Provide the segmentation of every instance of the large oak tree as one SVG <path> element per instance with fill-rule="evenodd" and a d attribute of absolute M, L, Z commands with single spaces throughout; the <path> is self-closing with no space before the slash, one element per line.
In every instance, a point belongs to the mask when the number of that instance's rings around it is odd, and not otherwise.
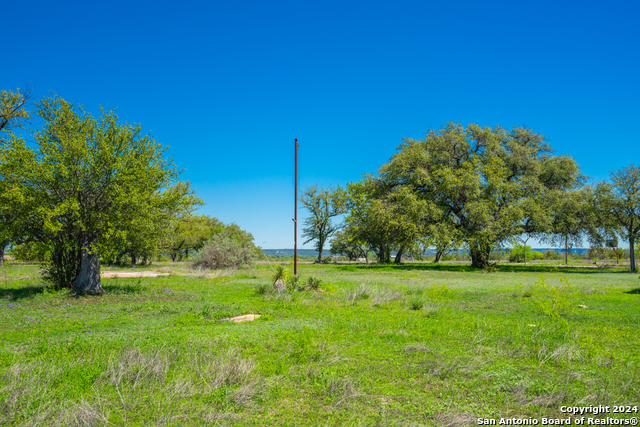
<path fill-rule="evenodd" d="M 427 132 L 424 140 L 406 139 L 392 159 L 380 169 L 380 178 L 391 185 L 410 187 L 419 198 L 438 207 L 441 211 L 440 221 L 447 227 L 455 228 L 469 249 L 474 268 L 488 266 L 490 251 L 520 234 L 539 231 L 540 224 L 547 223 L 540 220 L 540 206 L 544 207 L 548 192 L 574 189 L 582 182 L 578 166 L 572 158 L 565 156 L 555 156 L 545 137 L 529 129 L 516 127 L 508 130 L 498 126 L 491 128 L 473 124 L 465 127 L 449 122 L 444 128 Z M 527 220 L 536 216 L 534 221 Z"/>

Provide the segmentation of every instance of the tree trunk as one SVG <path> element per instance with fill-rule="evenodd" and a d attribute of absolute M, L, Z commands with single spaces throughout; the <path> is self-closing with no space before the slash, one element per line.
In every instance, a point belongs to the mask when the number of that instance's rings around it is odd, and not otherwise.
<path fill-rule="evenodd" d="M 568 236 L 565 236 L 565 265 L 568 265 Z"/>
<path fill-rule="evenodd" d="M 436 250 L 435 258 L 434 263 L 438 263 L 440 260 L 443 254 L 443 251 Z"/>
<path fill-rule="evenodd" d="M 631 235 L 629 240 L 630 248 L 630 258 L 631 272 L 636 272 L 635 260 L 634 243 L 635 239 L 633 235 Z"/>
<path fill-rule="evenodd" d="M 403 244 L 398 251 L 396 255 L 395 262 L 395 264 L 400 264 L 401 262 L 402 257 L 404 249 L 405 246 Z"/>
<path fill-rule="evenodd" d="M 134 254 L 131 254 L 131 265 L 132 267 L 136 265 L 136 258 Z"/>
<path fill-rule="evenodd" d="M 490 248 L 477 247 L 470 249 L 470 254 L 472 261 L 471 266 L 475 268 L 486 268 L 489 264 L 489 258 Z"/>
<path fill-rule="evenodd" d="M 85 240 L 84 246 L 82 249 L 81 268 L 79 274 L 73 282 L 73 288 L 85 293 L 96 294 L 102 293 L 103 291 L 100 280 L 100 256 L 96 253 L 90 253 L 90 247 L 92 242 Z"/>
<path fill-rule="evenodd" d="M 323 249 L 324 248 L 320 247 L 318 253 L 319 251 L 318 260 L 317 258 L 317 263 L 319 263 L 319 265 L 322 261 L 322 253 Z"/>
<path fill-rule="evenodd" d="M 3 267 L 4 265 L 4 255 L 5 247 L 4 243 L 0 243 L 0 267 Z"/>

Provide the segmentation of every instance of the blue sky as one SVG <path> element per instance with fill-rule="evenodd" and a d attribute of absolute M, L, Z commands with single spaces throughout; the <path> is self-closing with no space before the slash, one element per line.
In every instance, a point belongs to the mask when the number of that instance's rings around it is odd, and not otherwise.
<path fill-rule="evenodd" d="M 441 127 L 446 121 L 508 127 L 525 125 L 547 136 L 558 153 L 572 155 L 593 180 L 607 179 L 608 172 L 638 162 L 640 100 L 640 4 L 632 1 L 593 2 L 589 1 L 327 1 L 137 2 L 23 1 L 2 5 L 0 89 L 34 86 L 35 100 L 52 91 L 97 113 L 100 106 L 117 111 L 123 121 L 139 123 L 161 143 L 172 147 L 167 153 L 185 170 L 181 178 L 190 181 L 207 204 L 200 212 L 237 224 L 253 234 L 257 244 L 265 248 L 293 248 L 293 139 L 299 138 L 299 185 L 343 185 L 373 172 L 391 157 L 404 137 L 420 138 L 428 129 Z"/>

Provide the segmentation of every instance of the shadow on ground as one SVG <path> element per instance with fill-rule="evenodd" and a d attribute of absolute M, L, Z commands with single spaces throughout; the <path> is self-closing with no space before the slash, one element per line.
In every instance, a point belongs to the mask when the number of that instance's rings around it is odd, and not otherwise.
<path fill-rule="evenodd" d="M 102 287 L 106 295 L 107 294 L 139 294 L 148 289 L 137 282 L 130 284 L 118 284 L 120 283 L 112 284 L 103 284 Z"/>
<path fill-rule="evenodd" d="M 631 294 L 640 294 L 640 288 L 637 288 L 633 289 L 629 291 L 628 291 L 624 293 Z"/>
<path fill-rule="evenodd" d="M 14 301 L 32 297 L 44 293 L 45 287 L 43 286 L 26 286 L 24 287 L 16 288 L 0 289 L 0 299 L 8 299 Z"/>

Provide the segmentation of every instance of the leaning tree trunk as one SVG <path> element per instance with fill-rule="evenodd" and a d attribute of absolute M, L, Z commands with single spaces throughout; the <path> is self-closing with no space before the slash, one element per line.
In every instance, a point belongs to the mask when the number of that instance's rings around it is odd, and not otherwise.
<path fill-rule="evenodd" d="M 94 252 L 90 252 L 90 249 L 93 242 L 86 239 L 82 249 L 81 268 L 79 274 L 73 282 L 73 288 L 85 293 L 96 294 L 102 293 L 103 291 L 100 280 L 100 258 L 98 254 Z"/>
<path fill-rule="evenodd" d="M 395 264 L 400 264 L 401 262 L 401 261 L 405 246 L 403 245 L 402 244 L 396 255 L 396 257 L 394 261 Z"/>
<path fill-rule="evenodd" d="M 634 245 L 635 239 L 633 235 L 631 235 L 629 240 L 630 248 L 630 260 L 631 272 L 635 273 L 636 271 L 635 260 L 635 256 Z"/>

